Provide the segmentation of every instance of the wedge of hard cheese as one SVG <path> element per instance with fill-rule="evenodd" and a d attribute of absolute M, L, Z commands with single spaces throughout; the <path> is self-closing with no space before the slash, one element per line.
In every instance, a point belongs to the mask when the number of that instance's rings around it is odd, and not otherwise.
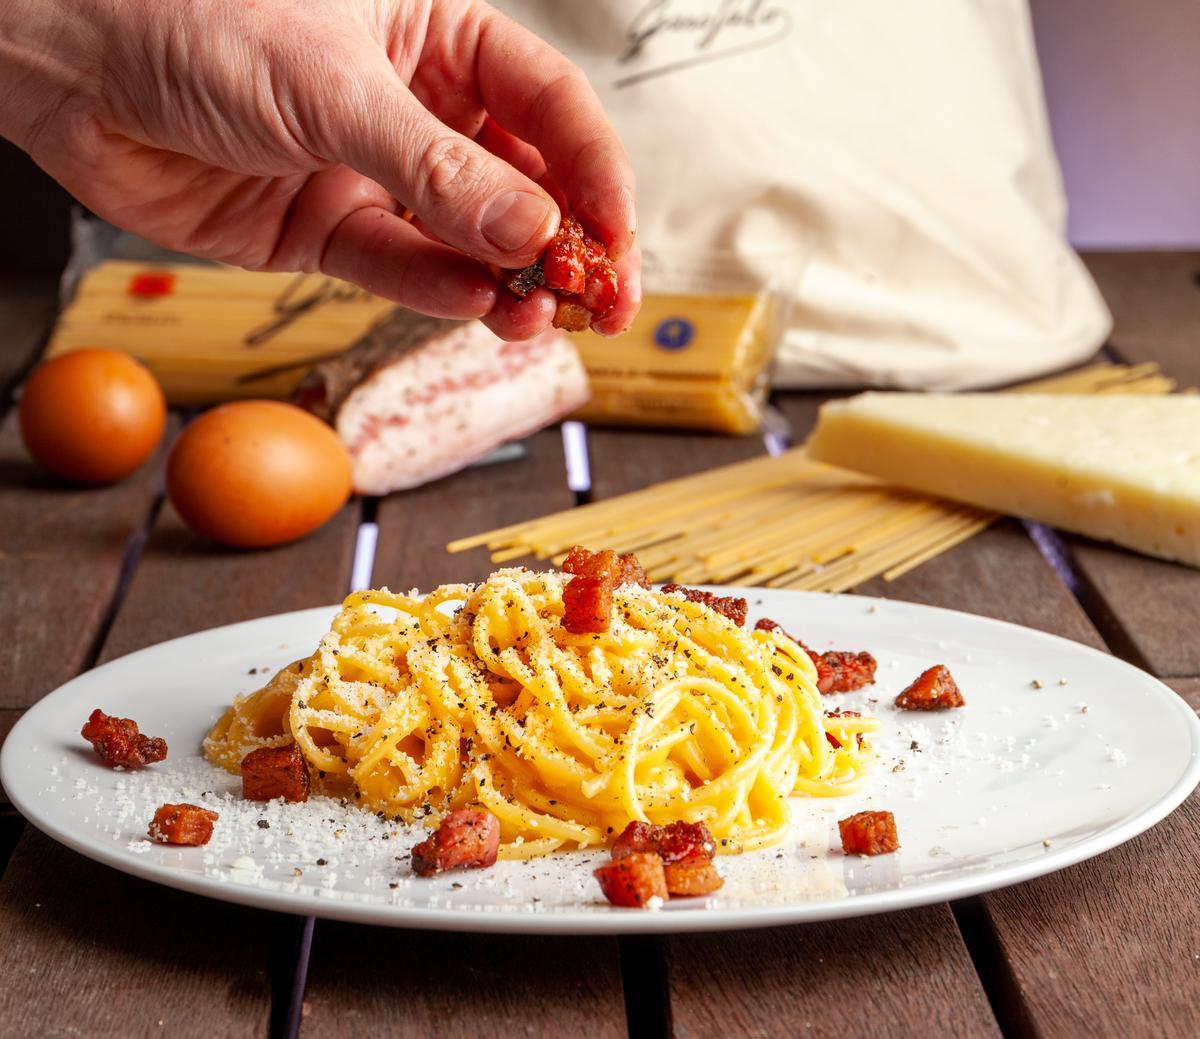
<path fill-rule="evenodd" d="M 868 393 L 824 405 L 808 448 L 814 459 L 876 476 L 899 486 L 1038 521 L 1161 557 L 1200 566 L 1200 396 L 1067 396 L 1063 395 Z"/>

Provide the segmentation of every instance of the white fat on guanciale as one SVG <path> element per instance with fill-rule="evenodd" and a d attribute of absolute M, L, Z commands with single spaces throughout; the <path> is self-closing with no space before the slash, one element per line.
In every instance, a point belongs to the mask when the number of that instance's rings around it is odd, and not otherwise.
<path fill-rule="evenodd" d="M 376 369 L 348 394 L 337 413 L 336 428 L 353 457 L 355 491 L 376 496 L 422 484 L 459 470 L 500 446 L 545 427 L 581 406 L 589 397 L 587 375 L 575 349 L 564 335 L 551 331 L 524 342 L 504 342 L 477 322 L 454 327 L 444 334 Z"/>

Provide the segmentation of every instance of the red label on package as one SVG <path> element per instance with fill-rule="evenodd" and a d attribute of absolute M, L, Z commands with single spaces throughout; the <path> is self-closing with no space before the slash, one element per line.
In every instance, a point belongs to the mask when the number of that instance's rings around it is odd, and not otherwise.
<path fill-rule="evenodd" d="M 175 279 L 175 274 L 168 272 L 156 272 L 152 271 L 139 273 L 132 278 L 127 290 L 128 295 L 140 298 L 152 298 L 170 295 L 173 291 Z"/>

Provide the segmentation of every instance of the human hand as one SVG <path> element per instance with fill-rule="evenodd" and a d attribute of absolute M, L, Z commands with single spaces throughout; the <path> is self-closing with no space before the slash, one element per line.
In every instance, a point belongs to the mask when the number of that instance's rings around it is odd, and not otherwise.
<path fill-rule="evenodd" d="M 499 288 L 491 267 L 521 268 L 535 261 L 558 227 L 560 205 L 604 243 L 619 272 L 623 289 L 615 309 L 594 327 L 609 335 L 627 328 L 640 304 L 640 264 L 635 240 L 634 181 L 631 165 L 583 74 L 551 47 L 480 0 L 4 0 L 0 12 L 0 133 L 11 138 L 94 213 L 160 245 L 241 266 L 267 270 L 323 271 L 421 312 L 453 318 L 481 318 L 503 338 L 529 338 L 548 326 L 555 302 L 544 288 L 522 300 Z"/>

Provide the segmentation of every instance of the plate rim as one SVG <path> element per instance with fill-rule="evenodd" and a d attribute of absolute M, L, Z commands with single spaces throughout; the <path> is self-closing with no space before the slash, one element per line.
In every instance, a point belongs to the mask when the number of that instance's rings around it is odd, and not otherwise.
<path fill-rule="evenodd" d="M 818 602 L 841 598 L 864 604 L 949 615 L 1007 629 L 1090 656 L 1148 681 L 1180 717 L 1190 736 L 1190 756 L 1183 771 L 1160 797 L 1136 813 L 1065 849 L 1048 849 L 1043 856 L 954 878 L 840 898 L 736 908 L 683 907 L 655 912 L 609 907 L 603 911 L 518 911 L 438 909 L 323 898 L 311 892 L 299 893 L 232 884 L 219 886 L 209 877 L 175 869 L 123 853 L 118 845 L 100 845 L 81 838 L 42 815 L 23 790 L 23 775 L 14 765 L 17 749 L 47 703 L 68 695 L 74 686 L 91 681 L 95 675 L 138 656 L 160 652 L 187 640 L 262 622 L 294 623 L 301 618 L 335 614 L 341 603 L 271 614 L 203 629 L 147 646 L 76 675 L 28 707 L 0 747 L 0 783 L 22 818 L 50 838 L 89 859 L 147 881 L 217 900 L 269 911 L 389 927 L 469 933 L 588 935 L 657 934 L 753 929 L 868 916 L 941 903 L 993 891 L 1052 873 L 1105 853 L 1159 824 L 1200 785 L 1200 718 L 1188 702 L 1161 679 L 1108 652 L 1056 634 L 980 614 L 917 602 L 856 594 L 730 586 L 706 586 L 750 599 L 767 594 Z"/>

